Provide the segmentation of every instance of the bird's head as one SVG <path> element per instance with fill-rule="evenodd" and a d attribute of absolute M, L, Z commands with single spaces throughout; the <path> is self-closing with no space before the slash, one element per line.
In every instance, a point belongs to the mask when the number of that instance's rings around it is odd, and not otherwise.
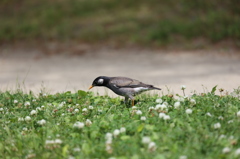
<path fill-rule="evenodd" d="M 109 80 L 109 77 L 104 76 L 100 76 L 98 77 L 94 80 L 92 84 L 89 88 L 90 89 L 96 86 L 106 86 Z"/>

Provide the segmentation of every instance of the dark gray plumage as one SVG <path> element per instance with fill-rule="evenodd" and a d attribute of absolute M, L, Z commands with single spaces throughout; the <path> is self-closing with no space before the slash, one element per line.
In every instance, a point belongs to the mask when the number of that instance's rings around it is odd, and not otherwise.
<path fill-rule="evenodd" d="M 137 80 L 125 77 L 116 77 L 98 76 L 93 82 L 89 89 L 93 88 L 95 86 L 104 86 L 110 89 L 115 93 L 121 96 L 123 96 L 125 97 L 125 101 L 126 103 L 129 98 L 132 100 L 132 107 L 134 104 L 134 96 L 141 93 L 145 91 L 152 90 L 161 90 L 161 89 L 148 84 L 143 83 Z"/>

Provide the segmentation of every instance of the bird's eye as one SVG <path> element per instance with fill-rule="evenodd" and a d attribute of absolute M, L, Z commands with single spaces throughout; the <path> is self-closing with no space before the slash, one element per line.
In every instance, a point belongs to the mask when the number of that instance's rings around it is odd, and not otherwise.
<path fill-rule="evenodd" d="M 98 82 L 98 84 L 103 84 L 104 80 L 103 79 L 99 79 Z"/>

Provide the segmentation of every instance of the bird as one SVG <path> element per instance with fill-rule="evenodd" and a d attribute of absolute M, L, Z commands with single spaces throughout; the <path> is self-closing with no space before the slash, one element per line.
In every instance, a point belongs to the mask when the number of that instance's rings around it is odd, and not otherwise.
<path fill-rule="evenodd" d="M 125 103 L 127 103 L 128 99 L 131 99 L 132 103 L 132 106 L 134 106 L 134 102 L 135 96 L 143 92 L 150 90 L 161 90 L 161 88 L 154 87 L 153 85 L 143 83 L 138 80 L 133 79 L 126 77 L 114 77 L 100 76 L 93 80 L 91 87 L 90 85 L 89 90 L 96 86 L 103 86 L 108 88 L 118 95 L 126 97 L 125 98 Z"/>

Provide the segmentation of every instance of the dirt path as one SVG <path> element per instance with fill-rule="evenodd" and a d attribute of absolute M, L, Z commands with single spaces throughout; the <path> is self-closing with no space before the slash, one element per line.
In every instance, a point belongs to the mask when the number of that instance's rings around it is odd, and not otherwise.
<path fill-rule="evenodd" d="M 23 87 L 23 82 L 26 91 L 30 89 L 38 93 L 44 86 L 49 93 L 61 92 L 69 90 L 74 91 L 80 89 L 87 90 L 94 78 L 100 75 L 113 76 L 125 76 L 134 78 L 142 81 L 146 83 L 153 84 L 163 89 L 163 93 L 167 93 L 166 85 L 172 93 L 181 93 L 180 86 L 185 84 L 187 94 L 195 90 L 199 93 L 204 91 L 205 87 L 209 90 L 216 85 L 220 88 L 230 91 L 240 86 L 240 57 L 236 52 L 230 51 L 222 51 L 218 52 L 208 51 L 170 51 L 166 52 L 162 51 L 143 50 L 133 49 L 104 49 L 88 51 L 87 53 L 79 55 L 64 53 L 64 52 L 59 55 L 47 55 L 38 50 L 30 49 L 22 49 L 2 48 L 0 51 L 0 90 L 15 89 L 18 83 Z M 108 93 L 112 96 L 112 92 L 102 88 L 94 88 L 93 91 L 102 94 Z"/>

